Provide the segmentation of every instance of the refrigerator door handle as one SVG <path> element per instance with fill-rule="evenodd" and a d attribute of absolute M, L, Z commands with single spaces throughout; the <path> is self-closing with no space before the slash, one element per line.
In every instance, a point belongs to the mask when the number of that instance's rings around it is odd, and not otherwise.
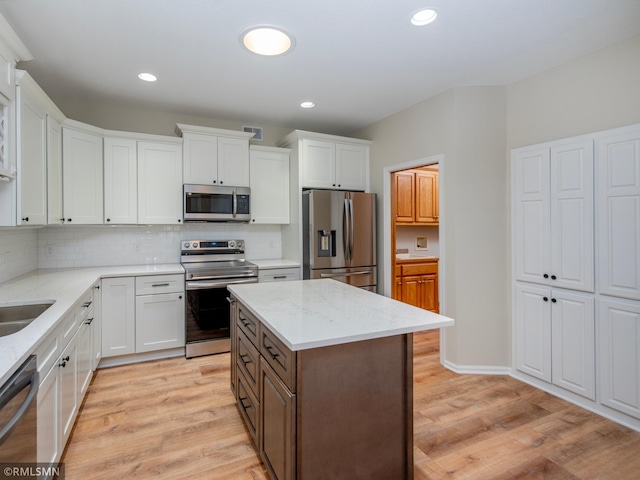
<path fill-rule="evenodd" d="M 348 263 L 350 260 L 350 251 L 349 247 L 350 235 L 350 227 L 351 225 L 349 221 L 349 200 L 345 198 L 343 208 L 343 230 L 342 234 L 343 246 L 343 250 L 345 259 Z"/>
<path fill-rule="evenodd" d="M 354 230 L 355 232 L 354 224 L 353 201 L 350 197 L 349 200 L 349 211 L 350 227 L 349 250 L 349 257 L 350 261 L 353 257 L 354 239 Z"/>
<path fill-rule="evenodd" d="M 320 276 L 322 278 L 326 278 L 345 277 L 359 275 L 367 275 L 372 274 L 372 270 L 365 270 L 367 271 L 362 271 L 346 273 L 339 273 L 333 274 L 321 273 Z"/>

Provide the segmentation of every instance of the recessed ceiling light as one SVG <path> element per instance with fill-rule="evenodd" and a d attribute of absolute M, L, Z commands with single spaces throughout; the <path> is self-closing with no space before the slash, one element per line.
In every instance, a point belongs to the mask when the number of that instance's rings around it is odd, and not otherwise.
<path fill-rule="evenodd" d="M 423 9 L 414 13 L 411 18 L 411 22 L 413 25 L 420 26 L 426 25 L 432 22 L 436 19 L 437 15 L 436 11 L 432 9 Z"/>
<path fill-rule="evenodd" d="M 309 108 L 313 108 L 315 105 L 316 104 L 310 101 L 305 101 L 300 104 L 301 107 L 304 108 L 308 109 Z"/>
<path fill-rule="evenodd" d="M 154 75 L 150 73 L 140 73 L 138 76 L 139 79 L 149 82 L 153 82 L 157 80 L 157 77 Z"/>
<path fill-rule="evenodd" d="M 283 54 L 293 49 L 295 42 L 293 36 L 278 27 L 270 26 L 253 26 L 243 32 L 240 39 L 242 45 L 250 51 L 259 55 L 274 56 Z"/>

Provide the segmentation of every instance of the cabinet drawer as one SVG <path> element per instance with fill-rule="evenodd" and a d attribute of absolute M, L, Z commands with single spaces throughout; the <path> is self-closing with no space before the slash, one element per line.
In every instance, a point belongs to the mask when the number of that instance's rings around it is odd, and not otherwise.
<path fill-rule="evenodd" d="M 407 265 L 402 265 L 402 276 L 413 275 L 432 274 L 438 272 L 438 266 L 437 262 L 428 262 L 430 263 Z"/>
<path fill-rule="evenodd" d="M 168 293 L 178 293 L 184 291 L 184 275 L 178 274 L 172 275 L 157 275 L 136 277 L 135 284 L 135 289 L 136 295 L 146 295 Z"/>
<path fill-rule="evenodd" d="M 300 280 L 300 268 L 287 268 L 285 269 L 273 269 L 259 270 L 258 277 L 258 282 L 266 282 L 283 281 Z"/>
<path fill-rule="evenodd" d="M 396 265 L 395 268 L 395 276 L 402 276 L 402 266 L 400 265 Z"/>
<path fill-rule="evenodd" d="M 262 326 L 260 334 L 260 352 L 267 362 L 273 369 L 278 376 L 291 392 L 295 393 L 296 389 L 295 380 L 296 380 L 295 369 L 296 371 L 295 353 L 290 350 L 271 332 L 266 327 Z"/>
<path fill-rule="evenodd" d="M 251 313 L 240 303 L 238 306 L 238 318 L 237 325 L 239 330 L 246 335 L 247 339 L 257 347 L 258 347 L 258 342 L 260 327 L 260 323 L 255 316 Z"/>
<path fill-rule="evenodd" d="M 256 395 L 252 392 L 242 371 L 239 370 L 237 380 L 237 404 L 240 412 L 251 435 L 254 445 L 258 446 L 258 434 L 259 426 L 258 422 L 259 418 L 259 402 Z"/>
<path fill-rule="evenodd" d="M 44 380 L 45 376 L 56 361 L 61 351 L 59 335 L 60 329 L 59 327 L 54 332 L 47 336 L 43 343 L 40 344 L 34 352 L 37 357 L 38 371 L 40 374 L 41 381 Z"/>
<path fill-rule="evenodd" d="M 238 330 L 236 342 L 236 356 L 237 368 L 242 371 L 249 387 L 256 396 L 258 391 L 257 386 L 259 370 L 259 354 L 255 346 L 250 342 L 242 331 Z"/>

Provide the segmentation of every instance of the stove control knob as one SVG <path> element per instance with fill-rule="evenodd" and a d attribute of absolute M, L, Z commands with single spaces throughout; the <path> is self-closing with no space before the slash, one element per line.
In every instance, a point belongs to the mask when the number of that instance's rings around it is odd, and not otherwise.
<path fill-rule="evenodd" d="M 193 242 L 193 245 L 192 243 L 193 248 L 197 248 L 198 247 L 198 243 L 197 242 Z"/>
<path fill-rule="evenodd" d="M 190 247 L 190 243 L 187 242 L 184 244 L 184 248 L 188 248 Z"/>
<path fill-rule="evenodd" d="M 234 241 L 229 241 L 228 246 L 231 248 L 235 248 L 236 246 L 236 242 Z"/>
<path fill-rule="evenodd" d="M 238 249 L 242 249 L 243 247 L 243 243 L 242 241 L 238 241 L 236 242 L 236 246 Z"/>

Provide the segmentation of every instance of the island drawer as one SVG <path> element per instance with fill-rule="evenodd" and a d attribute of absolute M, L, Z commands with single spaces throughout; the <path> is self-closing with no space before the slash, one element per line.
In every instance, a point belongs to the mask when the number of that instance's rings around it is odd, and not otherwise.
<path fill-rule="evenodd" d="M 431 274 L 438 274 L 438 266 L 437 262 L 429 262 L 431 263 L 426 263 L 410 265 L 402 265 L 402 276 L 416 275 Z"/>
<path fill-rule="evenodd" d="M 263 326 L 260 333 L 260 352 L 267 362 L 292 393 L 296 392 L 295 384 L 296 376 L 296 354 L 289 349 L 273 333 Z"/>
<path fill-rule="evenodd" d="M 238 331 L 236 341 L 236 360 L 238 370 L 241 370 L 244 375 L 247 384 L 256 396 L 258 391 L 257 385 L 259 372 L 259 353 L 256 347 L 250 342 L 242 331 Z"/>
<path fill-rule="evenodd" d="M 238 305 L 238 315 L 237 326 L 256 347 L 258 346 L 258 340 L 260 328 L 260 321 L 240 303 Z"/>
<path fill-rule="evenodd" d="M 248 385 L 246 378 L 243 373 L 239 369 L 237 379 L 237 404 L 240 412 L 250 433 L 255 446 L 258 447 L 258 430 L 259 426 L 258 422 L 259 416 L 259 402 L 256 395 L 251 390 Z"/>

